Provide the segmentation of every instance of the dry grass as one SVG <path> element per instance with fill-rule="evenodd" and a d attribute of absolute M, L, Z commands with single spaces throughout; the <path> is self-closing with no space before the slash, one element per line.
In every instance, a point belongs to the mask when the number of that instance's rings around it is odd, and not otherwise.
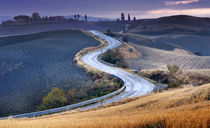
<path fill-rule="evenodd" d="M 182 70 L 182 73 L 181 73 L 177 76 L 182 79 L 184 82 L 184 84 L 191 85 L 201 85 L 205 84 L 210 83 L 210 70 L 208 69 L 199 69 L 195 70 Z M 164 78 L 163 76 L 167 74 L 167 70 L 163 69 L 144 69 L 139 72 L 140 76 L 150 80 L 150 79 L 153 74 L 153 78 L 156 74 L 156 78 L 158 76 L 160 77 L 157 79 L 161 79 L 163 80 Z M 162 78 L 160 76 L 160 74 L 162 74 Z M 154 81 L 150 81 L 153 82 L 154 84 Z"/>
<path fill-rule="evenodd" d="M 210 84 L 197 87 L 191 87 L 173 90 L 166 91 L 161 93 L 156 93 L 145 96 L 135 99 L 127 99 L 127 100 L 112 104 L 112 106 L 107 106 L 93 110 L 82 112 L 67 113 L 40 117 L 31 119 L 17 119 L 19 120 L 12 119 L 0 121 L 0 128 L 64 128 L 83 128 L 81 127 L 90 128 L 117 128 L 121 127 L 126 128 L 152 127 L 166 127 L 177 128 L 181 127 L 186 128 L 196 128 L 201 127 L 205 128 L 210 127 Z"/>
<path fill-rule="evenodd" d="M 133 68 L 139 66 L 142 68 L 140 69 L 166 69 L 168 64 L 171 64 L 179 66 L 182 69 L 188 70 L 197 69 L 210 69 L 210 57 L 208 56 L 196 56 L 189 52 L 184 50 L 178 49 L 176 49 L 173 51 L 162 50 L 148 47 L 134 44 L 130 44 L 133 46 L 137 49 L 137 51 L 141 53 L 142 57 L 137 59 L 127 59 L 126 61 L 129 65 L 129 67 Z"/>
<path fill-rule="evenodd" d="M 124 59 L 137 59 L 141 57 L 141 56 L 140 52 L 139 52 L 131 45 L 127 43 L 124 43 L 119 49 L 120 52 Z"/>

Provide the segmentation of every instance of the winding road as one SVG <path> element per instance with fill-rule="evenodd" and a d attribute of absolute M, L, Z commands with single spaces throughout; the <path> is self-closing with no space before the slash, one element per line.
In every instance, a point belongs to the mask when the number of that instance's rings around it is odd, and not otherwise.
<path fill-rule="evenodd" d="M 114 102 L 127 98 L 132 98 L 148 94 L 148 93 L 152 92 L 155 85 L 144 79 L 140 77 L 122 70 L 112 67 L 98 61 L 98 59 L 99 55 L 107 51 L 107 50 L 116 48 L 120 46 L 121 44 L 121 42 L 109 36 L 105 35 L 100 32 L 96 31 L 90 31 L 90 32 L 99 37 L 106 40 L 109 44 L 107 47 L 102 50 L 99 50 L 95 52 L 88 54 L 82 57 L 82 61 L 90 66 L 91 66 L 106 73 L 114 75 L 118 77 L 122 80 L 123 80 L 126 87 L 126 89 L 120 94 L 112 98 L 103 101 L 103 104 L 106 104 Z M 87 109 L 99 106 L 101 105 L 101 103 L 97 103 L 97 104 L 90 105 L 82 108 L 80 109 Z"/>
<path fill-rule="evenodd" d="M 98 60 L 99 55 L 105 52 L 109 49 L 113 49 L 119 47 L 121 44 L 121 42 L 113 38 L 103 34 L 97 31 L 90 31 L 90 32 L 99 37 L 106 40 L 109 44 L 109 45 L 101 50 L 96 51 L 86 55 L 81 58 L 82 61 L 88 65 L 102 71 L 113 75 L 118 77 L 124 81 L 125 87 L 124 92 L 122 87 L 119 91 L 117 91 L 112 93 L 105 96 L 90 100 L 75 104 L 62 107 L 43 111 L 30 113 L 23 114 L 11 116 L 12 118 L 16 118 L 31 117 L 44 115 L 64 111 L 71 109 L 74 109 L 80 107 L 81 110 L 85 110 L 99 106 L 103 103 L 97 102 L 104 99 L 103 104 L 106 104 L 118 101 L 127 98 L 132 98 L 140 96 L 145 95 L 153 91 L 154 85 L 140 77 L 122 70 L 109 66 L 103 63 Z M 6 118 L 0 118 L 1 119 L 6 119 L 9 117 L 4 117 Z M 118 92 L 123 91 L 118 95 L 115 94 L 120 93 Z M 113 98 L 111 98 L 107 99 L 107 97 L 111 97 Z M 117 96 L 112 97 L 114 95 L 116 95 Z"/>

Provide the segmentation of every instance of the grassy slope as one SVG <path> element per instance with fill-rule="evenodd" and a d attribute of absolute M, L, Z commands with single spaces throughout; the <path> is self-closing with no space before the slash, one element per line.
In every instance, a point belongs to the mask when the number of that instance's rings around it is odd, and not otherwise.
<path fill-rule="evenodd" d="M 183 48 L 184 49 L 189 50 L 194 53 L 198 52 L 203 54 L 204 55 L 210 55 L 210 50 L 209 52 L 210 45 L 209 41 L 210 37 L 209 38 L 210 28 L 210 18 L 203 18 L 188 16 L 182 15 L 178 15 L 180 16 L 174 16 L 164 17 L 156 19 L 144 20 L 138 20 L 136 23 L 132 24 L 128 30 L 129 33 L 133 33 L 146 35 L 157 39 L 154 41 L 159 43 L 157 48 L 163 49 L 162 48 L 161 44 L 165 44 L 166 43 L 167 45 L 163 46 L 166 50 L 171 50 L 171 45 L 167 46 L 170 44 L 176 47 L 178 46 Z M 135 40 L 137 39 L 135 36 L 131 37 Z M 150 45 L 151 41 L 146 44 L 147 45 L 145 46 Z M 142 42 L 137 42 L 140 43 Z"/>
<path fill-rule="evenodd" d="M 191 53 L 191 52 L 183 50 L 177 50 L 179 49 L 183 49 L 189 46 L 189 49 L 193 47 L 194 45 L 199 49 L 204 49 L 204 51 L 206 50 L 202 47 L 204 47 L 208 48 L 208 46 L 202 44 L 197 42 L 198 43 L 194 42 L 191 46 L 191 43 L 183 42 L 182 44 L 184 45 L 178 45 L 182 43 L 170 43 L 162 42 L 155 40 L 158 38 L 163 38 L 164 36 L 165 35 L 155 37 L 155 39 L 151 38 L 151 36 L 145 36 L 136 34 L 128 33 L 119 34 L 115 33 L 115 37 L 119 38 L 126 37 L 127 37 L 129 42 L 131 42 L 131 45 L 135 47 L 139 53 L 140 52 L 142 54 L 141 58 L 131 59 L 127 59 L 127 63 L 128 63 L 130 68 L 140 67 L 143 69 L 166 69 L 166 65 L 169 64 L 175 64 L 179 66 L 180 68 L 185 69 L 209 69 L 210 59 L 210 57 L 206 56 L 200 57 L 202 56 L 196 56 Z M 169 38 L 173 38 L 171 39 L 174 40 L 178 38 L 182 38 L 184 36 L 167 36 L 169 41 Z M 196 45 L 201 45 L 199 46 Z"/>
<path fill-rule="evenodd" d="M 92 81 L 81 68 L 78 67 L 73 61 L 75 54 L 85 47 L 96 46 L 100 43 L 99 42 L 81 32 L 77 30 L 64 30 L 62 31 L 54 31 L 35 34 L 19 36 L 0 38 L 0 116 L 5 116 L 9 114 L 13 114 L 29 112 L 34 111 L 36 106 L 41 103 L 42 98 L 49 92 L 52 87 L 68 88 L 82 86 L 87 86 L 92 83 Z"/>
<path fill-rule="evenodd" d="M 180 46 L 183 48 L 188 50 L 194 53 L 199 52 L 203 54 L 204 55 L 210 56 L 210 42 L 209 44 L 210 36 L 208 35 L 209 36 L 192 35 L 180 35 L 178 36 L 175 34 L 171 35 L 164 35 L 155 37 L 157 41 L 158 40 L 162 42 L 170 42 L 172 44 Z"/>
<path fill-rule="evenodd" d="M 180 127 L 191 128 L 203 127 L 204 128 L 209 127 L 210 121 L 210 84 L 197 87 L 191 87 L 179 89 L 171 90 L 160 93 L 156 93 L 145 96 L 135 99 L 129 99 L 118 103 L 114 103 L 109 107 L 104 107 L 100 109 L 82 112 L 77 112 L 46 116 L 30 119 L 17 119 L 19 120 L 12 119 L 0 121 L 0 128 L 29 128 L 48 128 L 46 127 L 57 128 L 55 127 L 64 128 L 70 127 L 72 128 L 76 127 L 95 128 L 106 128 L 104 127 L 115 128 L 123 127 L 127 128 L 130 127 L 134 128 L 145 127 L 171 127 L 176 128 Z"/>
<path fill-rule="evenodd" d="M 193 55 L 183 50 L 180 50 L 176 49 L 173 51 L 169 51 L 151 48 L 134 44 L 133 45 L 142 55 L 142 57 L 138 59 L 132 59 L 128 60 L 129 63 L 131 67 L 135 67 L 137 65 L 142 65 L 140 66 L 144 69 L 166 69 L 166 65 L 169 64 L 173 64 L 178 66 L 182 69 L 209 69 L 210 67 L 210 57 L 207 56 L 203 57 Z"/>
<path fill-rule="evenodd" d="M 115 37 L 120 38 L 127 37 L 128 41 L 136 44 L 150 47 L 155 48 L 166 50 L 174 50 L 176 48 L 181 48 L 180 46 L 171 44 L 169 43 L 159 41 L 155 40 L 143 35 L 130 33 L 115 33 Z"/>
<path fill-rule="evenodd" d="M 183 34 L 195 34 L 199 33 L 202 35 L 208 35 L 209 33 L 210 27 L 210 23 L 209 25 L 210 18 L 202 18 L 189 16 L 181 15 L 176 15 L 178 16 L 173 16 L 158 18 L 156 19 L 140 20 L 137 21 L 129 27 L 128 31 L 132 33 L 146 34 L 153 35 L 172 34 L 182 33 Z"/>

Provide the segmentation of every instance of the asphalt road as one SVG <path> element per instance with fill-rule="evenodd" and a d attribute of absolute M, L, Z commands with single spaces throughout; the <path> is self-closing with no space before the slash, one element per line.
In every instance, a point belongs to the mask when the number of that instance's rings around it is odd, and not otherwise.
<path fill-rule="evenodd" d="M 114 67 L 109 66 L 99 61 L 98 60 L 99 55 L 105 52 L 109 49 L 113 49 L 119 47 L 121 44 L 121 42 L 113 38 L 103 34 L 97 31 L 89 31 L 92 33 L 109 42 L 109 45 L 105 48 L 102 50 L 97 51 L 86 55 L 82 57 L 82 61 L 90 66 L 102 71 L 116 76 L 123 80 L 126 87 L 126 89 L 120 94 L 114 97 L 104 101 L 103 100 L 103 104 L 106 104 L 114 102 L 127 98 L 132 98 L 148 94 L 154 90 L 152 89 L 156 86 L 155 85 L 144 79 L 140 77 L 122 70 L 118 69 Z M 89 105 L 82 108 L 81 107 L 82 110 L 89 109 L 95 107 L 100 106 L 102 103 L 96 103 L 98 104 Z"/>
<path fill-rule="evenodd" d="M 116 76 L 124 81 L 124 83 L 126 87 L 124 91 L 118 95 L 109 99 L 106 98 L 116 94 L 123 90 L 123 88 L 117 91 L 102 97 L 97 98 L 79 103 L 71 105 L 53 109 L 37 112 L 23 114 L 11 116 L 13 118 L 18 118 L 31 117 L 45 115 L 63 111 L 80 107 L 81 110 L 85 110 L 100 106 L 100 105 L 114 102 L 127 98 L 132 98 L 148 94 L 152 91 L 153 91 L 154 85 L 140 77 L 122 70 L 112 67 L 100 62 L 98 58 L 99 55 L 105 52 L 109 49 L 113 49 L 119 47 L 121 44 L 121 42 L 113 38 L 96 31 L 89 31 L 92 33 L 98 36 L 103 39 L 107 40 L 110 44 L 105 48 L 101 50 L 96 51 L 86 55 L 81 58 L 82 61 L 90 66 L 107 73 Z M 102 100 L 104 100 L 102 99 L 107 99 L 102 102 L 96 102 Z M 6 119 L 9 117 L 4 117 L 6 118 L 0 118 L 1 119 Z M 88 105 L 84 107 L 82 107 L 84 105 Z"/>

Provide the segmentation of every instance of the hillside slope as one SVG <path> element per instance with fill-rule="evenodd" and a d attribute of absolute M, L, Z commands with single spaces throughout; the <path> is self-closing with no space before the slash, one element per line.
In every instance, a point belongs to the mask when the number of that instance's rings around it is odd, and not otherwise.
<path fill-rule="evenodd" d="M 210 18 L 203 18 L 190 16 L 184 15 L 174 15 L 176 16 L 163 17 L 155 19 L 137 20 L 139 21 L 137 21 L 129 27 L 128 32 L 132 33 L 143 34 L 153 35 L 172 34 L 178 34 L 176 33 L 183 34 L 193 34 L 208 35 L 210 31 Z"/>
<path fill-rule="evenodd" d="M 208 56 L 202 56 L 204 57 L 194 55 L 184 50 L 178 49 L 176 49 L 173 51 L 162 50 L 148 47 L 134 44 L 131 44 L 141 53 L 142 57 L 141 58 L 133 59 L 127 59 L 128 65 L 129 63 L 130 68 L 134 68 L 139 66 L 143 69 L 166 69 L 166 66 L 169 64 L 177 65 L 178 66 L 182 69 L 210 69 L 210 57 Z"/>
<path fill-rule="evenodd" d="M 193 53 L 195 53 L 202 56 L 209 56 L 210 54 L 210 50 L 209 52 L 210 45 L 209 41 L 210 37 L 210 18 L 195 17 L 191 16 L 183 15 L 177 15 L 175 16 L 163 17 L 155 19 L 145 19 L 139 20 L 134 23 L 131 23 L 129 28 L 128 29 L 127 33 L 132 33 L 135 35 L 123 35 L 128 37 L 132 43 L 132 41 L 138 42 L 142 39 L 146 39 L 147 40 L 142 40 L 147 44 L 145 45 L 151 47 L 151 41 L 156 46 L 152 45 L 153 48 L 158 48 L 166 50 L 173 50 L 174 46 L 176 48 L 180 48 L 191 51 Z"/>
<path fill-rule="evenodd" d="M 167 42 L 176 46 L 179 46 L 184 49 L 191 51 L 193 53 L 197 54 L 201 56 L 210 56 L 210 38 L 209 34 L 208 36 L 190 35 L 179 35 L 173 34 L 171 35 L 154 36 L 153 37 L 154 39 L 161 42 Z"/>
<path fill-rule="evenodd" d="M 75 87 L 88 86 L 92 84 L 91 78 L 87 76 L 83 69 L 79 68 L 73 61 L 74 55 L 82 49 L 88 47 L 93 46 L 97 46 L 99 42 L 78 30 L 62 30 L 58 31 L 54 31 L 35 34 L 18 36 L 0 38 L 0 116 L 5 116 L 29 112 L 35 111 L 37 106 L 42 103 L 42 98 L 54 87 L 58 87 L 64 89 L 70 89 L 71 87 Z"/>
<path fill-rule="evenodd" d="M 171 50 L 171 51 L 175 49 L 175 48 L 179 48 L 181 49 L 183 48 L 179 45 L 175 45 L 171 43 L 160 41 L 159 41 L 148 36 L 138 34 L 130 33 L 114 33 L 114 37 L 120 39 L 127 38 L 128 40 L 128 42 L 132 42 L 132 43 L 145 46 L 153 48 L 161 49 L 166 50 Z"/>
<path fill-rule="evenodd" d="M 40 117 L 35 118 L 31 119 L 14 119 L 4 120 L 0 121 L 0 128 L 29 128 L 58 128 L 65 128 L 69 127 L 74 128 L 108 128 L 126 128 L 130 127 L 134 128 L 145 127 L 158 127 L 179 128 L 177 127 L 192 128 L 202 127 L 205 128 L 210 127 L 210 88 L 210 84 L 197 87 L 188 87 L 180 89 L 171 90 L 160 93 L 156 93 L 145 96 L 135 99 L 130 99 L 113 104 L 109 107 L 102 107 L 101 109 L 93 110 L 82 112 L 78 112 L 58 114 Z"/>

